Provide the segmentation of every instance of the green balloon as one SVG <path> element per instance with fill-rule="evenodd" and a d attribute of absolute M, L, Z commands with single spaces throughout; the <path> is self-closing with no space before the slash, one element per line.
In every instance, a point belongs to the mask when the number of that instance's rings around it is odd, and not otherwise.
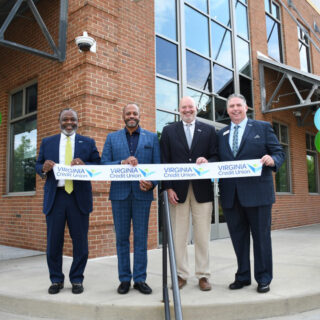
<path fill-rule="evenodd" d="M 320 152 L 320 131 L 319 131 L 316 136 L 315 139 L 315 146 L 318 152 Z"/>

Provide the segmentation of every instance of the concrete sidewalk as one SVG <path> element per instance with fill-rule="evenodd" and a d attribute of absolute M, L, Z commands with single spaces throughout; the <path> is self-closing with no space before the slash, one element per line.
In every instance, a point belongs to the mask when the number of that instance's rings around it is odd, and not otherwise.
<path fill-rule="evenodd" d="M 186 287 L 181 290 L 182 311 L 185 320 L 204 319 L 227 320 L 245 320 L 297 314 L 303 312 L 320 308 L 320 224 L 299 228 L 273 231 L 274 280 L 271 285 L 271 291 L 266 294 L 257 294 L 255 283 L 240 290 L 232 291 L 228 289 L 228 284 L 233 281 L 236 268 L 236 262 L 230 239 L 223 239 L 212 241 L 210 251 L 213 289 L 209 292 L 199 291 L 196 277 L 190 278 Z M 118 295 L 116 290 L 119 283 L 117 277 L 117 257 L 108 257 L 89 260 L 85 274 L 84 293 L 80 295 L 72 295 L 70 284 L 67 280 L 72 258 L 64 257 L 64 268 L 66 276 L 65 288 L 57 295 L 47 295 L 47 290 L 50 285 L 45 255 L 38 255 L 30 257 L 4 260 L 0 261 L 0 319 L 18 319 L 25 320 L 42 318 L 70 320 L 77 319 L 149 319 L 164 319 L 162 296 L 162 250 L 151 250 L 149 254 L 148 276 L 147 283 L 153 288 L 153 294 L 145 296 L 133 289 L 126 295 Z M 192 271 L 194 268 L 194 248 L 190 245 L 189 249 Z M 315 313 L 307 313 L 313 317 Z M 1 246 L 0 251 L 5 249 Z"/>

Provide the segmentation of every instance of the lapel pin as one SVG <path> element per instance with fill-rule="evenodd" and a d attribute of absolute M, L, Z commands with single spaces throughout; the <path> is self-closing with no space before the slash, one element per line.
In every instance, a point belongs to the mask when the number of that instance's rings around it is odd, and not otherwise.
<path fill-rule="evenodd" d="M 261 136 L 257 135 L 253 138 L 256 139 L 261 138 L 259 137 Z"/>
<path fill-rule="evenodd" d="M 83 143 L 83 141 L 81 140 L 78 141 L 79 143 Z"/>
<path fill-rule="evenodd" d="M 197 130 L 198 132 L 202 132 L 202 130 L 198 128 Z"/>
<path fill-rule="evenodd" d="M 228 130 L 224 132 L 223 135 L 224 136 L 227 134 L 229 134 L 230 130 Z"/>
<path fill-rule="evenodd" d="M 252 126 L 252 124 L 248 124 L 248 126 Z"/>

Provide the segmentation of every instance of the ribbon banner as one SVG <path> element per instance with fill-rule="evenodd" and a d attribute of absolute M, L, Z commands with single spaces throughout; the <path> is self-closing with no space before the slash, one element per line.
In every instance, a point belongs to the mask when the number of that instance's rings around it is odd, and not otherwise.
<path fill-rule="evenodd" d="M 223 162 L 205 163 L 200 165 L 194 164 L 140 164 L 134 167 L 129 165 L 94 165 L 68 166 L 59 164 L 55 164 L 53 168 L 54 173 L 57 180 L 64 179 L 70 180 L 103 181 L 128 181 L 151 180 L 182 180 L 205 179 L 227 178 L 246 177 L 261 176 L 262 166 L 260 159 L 252 159 L 254 160 L 233 161 Z"/>

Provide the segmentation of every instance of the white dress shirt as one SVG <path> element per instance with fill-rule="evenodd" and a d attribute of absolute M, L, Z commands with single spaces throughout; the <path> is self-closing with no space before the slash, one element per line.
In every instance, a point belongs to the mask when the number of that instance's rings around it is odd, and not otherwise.
<path fill-rule="evenodd" d="M 67 140 L 67 136 L 65 134 L 61 133 L 59 151 L 59 164 L 65 164 L 65 152 Z M 70 137 L 71 141 L 72 153 L 72 159 L 74 158 L 75 140 L 75 133 L 73 133 Z M 63 187 L 65 184 L 65 180 L 58 180 L 58 187 Z"/>
<path fill-rule="evenodd" d="M 187 125 L 191 126 L 190 127 L 191 138 L 193 139 L 195 128 L 195 121 L 194 119 L 191 123 L 187 123 L 183 121 L 181 122 L 183 122 L 184 130 L 184 131 L 186 135 Z"/>

